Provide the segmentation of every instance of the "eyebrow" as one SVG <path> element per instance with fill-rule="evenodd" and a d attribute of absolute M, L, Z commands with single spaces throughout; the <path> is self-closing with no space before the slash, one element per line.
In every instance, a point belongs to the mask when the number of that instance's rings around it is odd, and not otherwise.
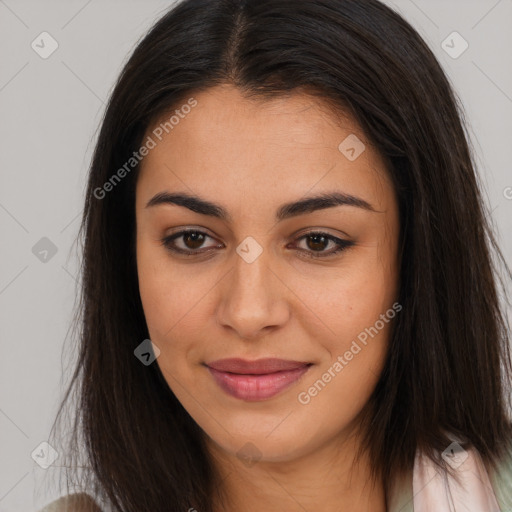
<path fill-rule="evenodd" d="M 363 199 L 349 194 L 336 191 L 335 192 L 325 193 L 315 195 L 281 205 L 276 212 L 276 221 L 280 221 L 319 210 L 341 206 L 351 206 L 360 208 L 372 212 L 376 212 L 372 205 Z M 157 194 L 148 201 L 146 208 L 164 204 L 172 204 L 185 207 L 197 213 L 214 217 L 227 222 L 232 222 L 232 217 L 225 208 L 218 204 L 208 201 L 197 196 L 186 193 L 171 193 L 164 191 Z"/>

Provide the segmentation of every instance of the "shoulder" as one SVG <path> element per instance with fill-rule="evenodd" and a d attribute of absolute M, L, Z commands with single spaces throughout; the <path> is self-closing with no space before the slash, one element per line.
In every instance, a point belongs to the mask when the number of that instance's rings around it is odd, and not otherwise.
<path fill-rule="evenodd" d="M 502 510 L 512 510 L 512 442 L 510 442 L 507 447 L 506 454 L 501 461 L 497 470 L 497 471 L 491 473 L 490 477 L 495 494 L 499 505 Z"/>
<path fill-rule="evenodd" d="M 92 497 L 85 493 L 76 493 L 78 494 L 73 494 L 62 497 L 57 500 L 52 502 L 43 508 L 40 512 L 101 512 L 101 510 Z"/>

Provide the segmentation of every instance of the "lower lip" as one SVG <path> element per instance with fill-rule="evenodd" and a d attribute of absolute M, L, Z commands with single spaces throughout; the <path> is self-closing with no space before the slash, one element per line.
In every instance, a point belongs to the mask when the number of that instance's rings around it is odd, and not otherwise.
<path fill-rule="evenodd" d="M 259 401 L 268 399 L 276 395 L 296 381 L 307 372 L 311 365 L 307 365 L 292 370 L 280 371 L 275 373 L 260 375 L 245 375 L 219 371 L 209 367 L 208 368 L 218 385 L 228 394 L 236 398 L 249 401 Z"/>

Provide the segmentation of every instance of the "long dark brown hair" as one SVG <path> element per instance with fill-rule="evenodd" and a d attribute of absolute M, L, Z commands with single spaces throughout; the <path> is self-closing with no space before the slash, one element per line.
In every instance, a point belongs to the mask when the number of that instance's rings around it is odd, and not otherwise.
<path fill-rule="evenodd" d="M 157 365 L 144 366 L 133 351 L 149 335 L 139 295 L 135 250 L 135 189 L 137 165 L 103 195 L 98 192 L 140 147 L 150 123 L 197 93 L 220 84 L 233 84 L 248 97 L 264 99 L 304 91 L 322 98 L 336 112 L 350 112 L 380 154 L 387 159 L 399 204 L 402 253 L 398 301 L 404 308 L 395 320 L 384 370 L 362 416 L 363 450 L 371 455 L 373 478 L 382 478 L 387 490 L 400 473 L 412 470 L 417 448 L 442 465 L 438 456 L 451 442 L 448 431 L 477 449 L 488 467 L 495 469 L 504 456 L 511 435 L 510 412 L 511 366 L 507 321 L 499 294 L 501 269 L 509 280 L 511 274 L 495 241 L 488 209 L 482 197 L 460 102 L 431 50 L 417 33 L 400 15 L 376 0 L 185 0 L 173 6 L 138 44 L 115 85 L 102 122 L 90 171 L 79 238 L 83 241 L 82 282 L 75 323 L 78 357 L 72 378 L 57 415 L 54 428 L 69 401 L 76 415 L 70 431 L 57 430 L 54 445 L 69 433 L 67 486 L 86 491 L 107 507 L 123 512 L 195 510 L 212 512 L 212 496 L 217 488 L 216 473 L 203 443 L 203 433 L 170 390 Z"/>

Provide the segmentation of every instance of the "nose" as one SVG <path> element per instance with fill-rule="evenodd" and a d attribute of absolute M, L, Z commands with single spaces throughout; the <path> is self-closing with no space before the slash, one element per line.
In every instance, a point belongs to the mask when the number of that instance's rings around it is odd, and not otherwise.
<path fill-rule="evenodd" d="M 216 312 L 219 323 L 226 329 L 234 331 L 239 338 L 247 340 L 254 340 L 282 327 L 287 321 L 290 315 L 289 306 L 286 298 L 289 291 L 279 274 L 270 267 L 265 249 L 256 260 L 249 263 L 237 254 L 234 255 L 234 268 L 228 274 L 220 291 L 221 298 Z"/>

